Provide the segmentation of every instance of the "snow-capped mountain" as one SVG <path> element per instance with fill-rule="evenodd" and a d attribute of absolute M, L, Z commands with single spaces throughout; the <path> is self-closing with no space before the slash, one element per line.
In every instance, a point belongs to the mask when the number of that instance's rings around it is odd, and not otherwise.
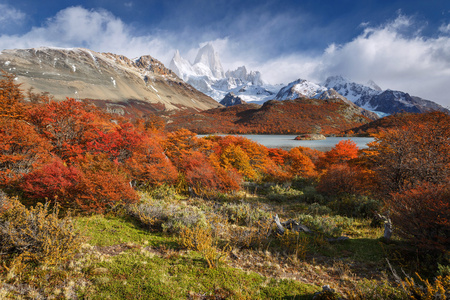
<path fill-rule="evenodd" d="M 221 101 L 230 92 L 243 101 L 248 102 L 255 102 L 262 103 L 273 98 L 282 85 L 270 85 L 263 82 L 260 71 L 248 71 L 246 67 L 242 66 L 234 70 L 224 71 L 218 55 L 211 44 L 207 44 L 199 50 L 193 64 L 182 57 L 177 50 L 169 65 L 170 69 L 186 82 L 190 84 L 200 91 L 218 101 Z"/>
<path fill-rule="evenodd" d="M 324 86 L 308 81 L 304 79 L 299 79 L 290 83 L 286 86 L 280 89 L 275 98 L 275 100 L 291 100 L 299 98 L 307 98 L 323 100 L 335 99 L 339 99 L 343 101 L 353 107 L 357 109 L 359 113 L 373 120 L 377 119 L 379 117 L 374 113 L 362 108 L 350 101 L 348 99 L 337 92 L 332 88 L 328 88 Z"/>
<path fill-rule="evenodd" d="M 345 97 L 353 102 L 357 105 L 371 111 L 375 112 L 381 116 L 402 112 L 416 112 L 414 113 L 424 112 L 432 110 L 447 111 L 445 108 L 429 100 L 426 100 L 419 97 L 410 96 L 407 92 L 388 90 L 383 91 L 379 86 L 372 81 L 369 81 L 367 85 L 364 85 L 352 82 L 340 76 L 331 76 L 333 77 L 328 77 L 323 85 L 328 88 L 332 88 Z"/>
<path fill-rule="evenodd" d="M 286 86 L 280 89 L 280 90 L 275 97 L 275 100 L 291 100 L 299 98 L 318 98 L 319 95 L 328 90 L 327 88 L 303 79 L 299 79 L 290 83 Z"/>

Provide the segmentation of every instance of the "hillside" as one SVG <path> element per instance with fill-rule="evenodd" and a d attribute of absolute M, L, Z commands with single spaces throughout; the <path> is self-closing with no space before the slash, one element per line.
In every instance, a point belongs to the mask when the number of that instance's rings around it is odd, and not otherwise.
<path fill-rule="evenodd" d="M 121 114 L 126 113 L 127 107 L 139 103 L 151 110 L 168 110 L 189 109 L 195 111 L 209 109 L 222 106 L 215 101 L 184 82 L 157 60 L 150 56 L 145 56 L 132 60 L 122 55 L 107 53 L 98 53 L 91 50 L 78 48 L 70 49 L 48 48 L 39 48 L 35 49 L 27 49 L 5 50 L 0 53 L 0 67 L 6 71 L 15 74 L 17 83 L 21 83 L 24 90 L 32 88 L 34 93 L 47 92 L 59 100 L 69 97 L 80 99 L 109 100 L 105 104 L 108 110 Z"/>
<path fill-rule="evenodd" d="M 244 104 L 223 108 L 212 109 L 194 114 L 178 113 L 170 116 L 171 122 L 166 126 L 170 130 L 185 128 L 197 133 L 215 133 L 219 132 L 234 133 L 287 134 L 313 133 L 332 134 L 338 134 L 342 131 L 369 123 L 369 119 L 361 114 L 357 107 L 349 104 L 339 99 L 320 100 L 314 99 L 297 99 L 280 101 L 272 100 L 261 106 L 256 104 Z"/>

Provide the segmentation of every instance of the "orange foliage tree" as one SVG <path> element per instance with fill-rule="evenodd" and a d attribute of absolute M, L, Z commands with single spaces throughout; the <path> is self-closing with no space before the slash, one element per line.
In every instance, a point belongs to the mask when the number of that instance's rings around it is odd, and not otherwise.
<path fill-rule="evenodd" d="M 389 205 L 392 220 L 396 226 L 399 235 L 416 244 L 422 249 L 445 251 L 450 250 L 450 182 L 439 183 L 441 184 L 424 183 L 401 193 L 394 193 L 389 201 Z"/>
<path fill-rule="evenodd" d="M 351 140 L 343 140 L 338 143 L 330 150 L 325 153 L 318 161 L 317 165 L 319 169 L 325 169 L 329 166 L 335 164 L 340 164 L 345 163 L 349 161 L 358 157 L 358 152 L 359 148 L 355 142 Z"/>
<path fill-rule="evenodd" d="M 314 164 L 308 156 L 304 154 L 300 148 L 296 147 L 289 150 L 285 159 L 286 168 L 289 173 L 295 176 L 306 177 L 312 177 L 317 175 Z"/>
<path fill-rule="evenodd" d="M 434 112 L 423 115 L 421 123 L 408 122 L 399 129 L 390 129 L 376 136 L 374 141 L 364 153 L 364 157 L 366 161 L 376 173 L 380 186 L 380 190 L 386 195 L 392 192 L 401 192 L 409 189 L 426 182 L 437 184 L 444 182 L 450 175 L 450 116 L 444 113 L 438 112 Z"/>
<path fill-rule="evenodd" d="M 24 175 L 30 172 L 34 169 L 46 163 L 50 160 L 50 155 L 49 151 L 51 147 L 49 143 L 43 138 L 38 135 L 32 126 L 22 120 L 6 118 L 0 118 L 0 185 L 6 187 Z"/>
<path fill-rule="evenodd" d="M 0 79 L 0 118 L 8 118 L 23 119 L 24 115 L 25 108 L 22 102 L 23 102 L 24 98 L 21 90 L 20 89 L 20 85 L 14 82 L 14 75 L 2 71 L 3 78 Z"/>
<path fill-rule="evenodd" d="M 97 155 L 95 156 L 88 154 L 83 159 L 80 165 L 80 169 L 83 173 L 81 181 L 77 186 L 77 190 L 75 196 L 75 201 L 78 207 L 84 211 L 102 213 L 105 209 L 110 208 L 117 204 L 123 204 L 132 203 L 138 200 L 137 194 L 131 185 L 127 174 L 117 163 L 110 161 L 107 155 Z"/>

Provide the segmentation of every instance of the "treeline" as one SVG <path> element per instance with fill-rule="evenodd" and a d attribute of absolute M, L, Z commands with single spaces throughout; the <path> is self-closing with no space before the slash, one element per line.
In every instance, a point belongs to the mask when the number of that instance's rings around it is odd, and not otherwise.
<path fill-rule="evenodd" d="M 421 124 L 406 121 L 399 127 L 389 129 L 378 135 L 368 149 L 361 150 L 351 141 L 342 141 L 326 153 L 300 147 L 289 150 L 271 149 L 244 138 L 233 136 L 199 138 L 186 128 L 167 133 L 160 119 L 150 118 L 132 121 L 102 111 L 86 102 L 69 99 L 57 102 L 45 95 L 34 95 L 31 102 L 24 100 L 24 94 L 11 75 L 5 74 L 0 81 L 0 188 L 11 195 L 18 195 L 23 203 L 30 205 L 40 202 L 47 202 L 81 212 L 102 212 L 118 204 L 138 202 L 137 190 L 166 185 L 172 186 L 181 194 L 212 198 L 220 193 L 231 192 L 241 189 L 243 182 L 288 182 L 299 177 L 315 185 L 322 195 L 349 195 L 368 196 L 383 203 L 377 212 L 386 212 L 402 237 L 428 249 L 446 252 L 450 245 L 450 116 L 436 111 L 423 115 Z M 345 196 L 334 204 L 344 210 L 351 210 L 352 203 L 344 202 Z M 9 208 L 0 206 L 0 210 Z"/>

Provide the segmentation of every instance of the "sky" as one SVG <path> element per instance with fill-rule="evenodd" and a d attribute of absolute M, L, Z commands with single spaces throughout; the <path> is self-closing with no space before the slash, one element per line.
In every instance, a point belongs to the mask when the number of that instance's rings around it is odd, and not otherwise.
<path fill-rule="evenodd" d="M 225 70 L 232 70 L 244 64 L 248 69 L 261 71 L 263 80 L 269 83 L 288 83 L 300 78 L 322 83 L 328 76 L 339 75 L 363 84 L 373 79 L 382 89 L 399 90 L 434 101 L 449 109 L 450 102 L 450 0 L 295 0 L 291 1 L 237 0 L 165 0 L 104 0 L 72 1 L 0 0 L 0 50 L 17 48 L 60 47 L 66 48 L 81 47 L 100 52 L 111 52 L 133 58 L 148 54 L 168 65 L 176 50 L 192 62 L 199 48 L 207 43 L 212 43 L 219 55 Z"/>

